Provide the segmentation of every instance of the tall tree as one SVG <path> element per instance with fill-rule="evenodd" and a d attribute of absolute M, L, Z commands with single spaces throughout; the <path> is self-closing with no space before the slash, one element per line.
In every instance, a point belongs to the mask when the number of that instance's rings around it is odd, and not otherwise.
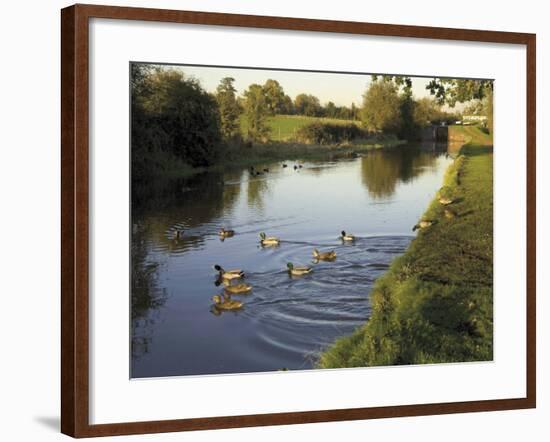
<path fill-rule="evenodd" d="M 248 89 L 244 94 L 245 98 L 244 109 L 244 113 L 247 124 L 247 134 L 250 139 L 255 140 L 266 140 L 270 131 L 267 121 L 270 111 L 267 99 L 262 86 L 258 84 L 251 84 Z"/>
<path fill-rule="evenodd" d="M 419 137 L 419 131 L 420 127 L 415 120 L 414 116 L 417 105 L 413 97 L 411 88 L 405 88 L 400 97 L 400 114 L 401 124 L 398 131 L 399 138 L 411 141 Z"/>
<path fill-rule="evenodd" d="M 401 103 L 396 86 L 392 82 L 375 80 L 371 84 L 363 96 L 363 106 L 361 110 L 361 119 L 363 123 L 369 130 L 387 132 L 397 131 L 401 125 Z"/>
<path fill-rule="evenodd" d="M 310 94 L 302 93 L 296 96 L 294 104 L 295 110 L 297 114 L 309 116 L 317 116 L 320 114 L 321 108 L 320 102 L 318 98 Z"/>
<path fill-rule="evenodd" d="M 263 91 L 265 95 L 267 107 L 271 115 L 280 114 L 284 112 L 285 102 L 285 95 L 284 91 L 282 87 L 278 81 L 272 79 L 268 79 L 263 86 Z"/>
<path fill-rule="evenodd" d="M 216 92 L 216 100 L 218 104 L 220 114 L 221 132 L 224 138 L 229 139 L 236 137 L 240 133 L 239 120 L 241 109 L 237 101 L 236 94 L 236 90 L 234 86 L 235 79 L 231 77 L 226 77 L 221 79 L 220 83 L 217 87 Z"/>

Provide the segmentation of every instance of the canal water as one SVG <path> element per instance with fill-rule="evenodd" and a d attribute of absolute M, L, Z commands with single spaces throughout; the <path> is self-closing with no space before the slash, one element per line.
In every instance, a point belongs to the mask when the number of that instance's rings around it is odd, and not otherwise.
<path fill-rule="evenodd" d="M 269 171 L 257 176 L 248 169 L 207 173 L 183 180 L 134 186 L 132 196 L 132 219 L 131 374 L 132 378 L 312 369 L 320 352 L 339 337 L 349 334 L 367 321 L 371 313 L 369 294 L 374 281 L 386 270 L 394 258 L 403 253 L 414 236 L 411 230 L 441 185 L 445 170 L 452 160 L 431 145 L 408 145 L 393 149 L 371 151 L 357 158 L 334 161 L 290 161 L 258 165 L 256 169 Z M 215 263 L 227 269 L 240 268 L 246 273 L 245 282 L 253 287 L 249 294 L 232 296 L 245 304 L 241 310 L 221 312 L 213 307 L 212 296 L 223 292 L 223 286 L 216 286 Z M 287 262 L 314 267 L 311 274 L 298 278 L 290 277 L 286 268 Z M 313 262 L 312 250 L 336 250 L 337 258 L 332 262 Z M 261 248 L 259 241 L 260 232 L 282 239 L 279 247 Z M 235 230 L 235 236 L 222 241 L 217 234 L 221 227 Z M 338 239 L 342 230 L 354 234 L 357 241 L 347 244 Z M 184 230 L 182 238 L 175 239 L 175 231 Z"/>

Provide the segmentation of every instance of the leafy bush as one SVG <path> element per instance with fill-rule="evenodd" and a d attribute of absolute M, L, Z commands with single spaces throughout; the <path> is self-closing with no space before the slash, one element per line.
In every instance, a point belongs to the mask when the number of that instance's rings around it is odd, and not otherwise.
<path fill-rule="evenodd" d="M 133 175 L 144 176 L 158 165 L 150 163 L 151 159 L 166 157 L 174 157 L 194 167 L 213 165 L 218 155 L 221 137 L 220 130 L 220 116 L 215 98 L 206 92 L 195 79 L 185 77 L 180 71 L 164 69 L 152 69 L 133 64 L 132 71 L 132 157 Z"/>
<path fill-rule="evenodd" d="M 316 144 L 325 145 L 346 142 L 350 142 L 357 138 L 368 135 L 355 124 L 336 124 L 316 122 L 301 127 L 296 134 L 297 141 L 309 144 Z"/>

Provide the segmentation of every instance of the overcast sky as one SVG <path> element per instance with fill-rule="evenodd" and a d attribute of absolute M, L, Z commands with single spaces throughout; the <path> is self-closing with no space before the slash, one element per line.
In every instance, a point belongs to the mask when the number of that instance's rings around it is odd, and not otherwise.
<path fill-rule="evenodd" d="M 332 101 L 337 105 L 343 105 L 350 106 L 352 102 L 359 106 L 362 102 L 362 95 L 371 81 L 371 74 L 342 74 L 311 72 L 282 71 L 238 68 L 181 66 L 171 66 L 182 71 L 189 76 L 195 77 L 208 92 L 214 92 L 221 79 L 225 77 L 233 77 L 235 81 L 235 86 L 240 96 L 252 83 L 264 84 L 267 79 L 273 79 L 278 81 L 286 93 L 293 99 L 300 93 L 312 94 L 318 97 L 322 104 Z M 412 77 L 413 87 L 413 95 L 418 98 L 431 95 L 425 88 L 430 79 L 424 78 Z"/>

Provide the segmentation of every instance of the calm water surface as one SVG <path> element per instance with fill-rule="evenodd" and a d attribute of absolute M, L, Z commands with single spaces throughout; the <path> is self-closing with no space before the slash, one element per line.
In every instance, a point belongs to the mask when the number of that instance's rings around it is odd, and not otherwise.
<path fill-rule="evenodd" d="M 430 145 L 371 152 L 358 158 L 333 162 L 286 162 L 289 167 L 283 169 L 280 163 L 260 165 L 271 170 L 263 176 L 251 177 L 247 169 L 225 173 L 209 173 L 156 186 L 133 187 L 132 270 L 132 348 L 131 377 L 146 377 L 250 372 L 312 368 L 320 351 L 341 336 L 349 334 L 370 317 L 369 293 L 375 279 L 386 270 L 393 259 L 404 251 L 413 237 L 411 229 L 441 185 L 445 170 L 451 160 Z M 215 283 L 214 264 L 246 270 L 246 283 L 253 285 L 251 294 L 232 297 L 245 303 L 241 311 L 218 313 L 212 306 L 212 296 L 222 291 Z M 315 266 L 312 274 L 299 278 L 290 278 L 286 270 L 287 262 Z M 312 263 L 313 247 L 337 252 L 336 262 Z M 274 248 L 260 248 L 259 232 L 282 238 L 281 246 Z M 354 244 L 343 244 L 338 238 L 341 229 L 354 234 L 358 237 Z M 222 242 L 216 234 L 221 227 L 234 229 L 237 235 Z M 175 229 L 185 229 L 184 237 L 176 242 L 174 234 Z M 303 168 L 294 171 L 293 164 L 302 164 Z"/>

